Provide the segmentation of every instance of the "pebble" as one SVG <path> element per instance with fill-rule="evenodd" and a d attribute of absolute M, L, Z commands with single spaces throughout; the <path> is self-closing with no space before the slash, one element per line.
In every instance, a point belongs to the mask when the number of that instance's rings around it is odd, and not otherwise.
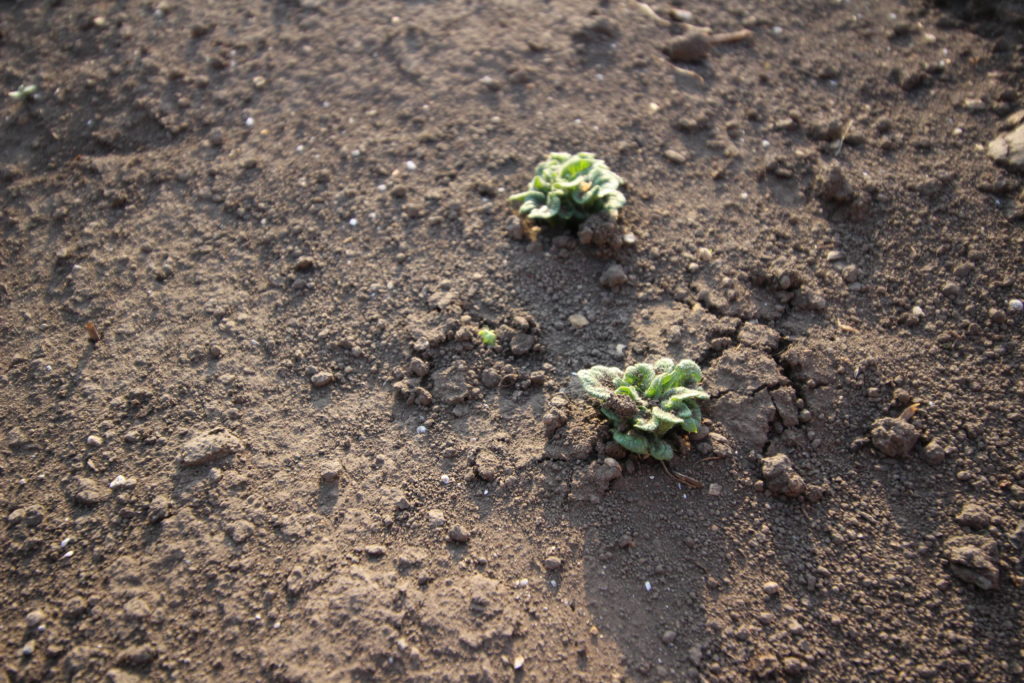
<path fill-rule="evenodd" d="M 585 327 L 590 324 L 589 320 L 583 315 L 578 313 L 576 313 L 569 316 L 568 320 L 571 325 L 575 328 L 580 329 Z"/>
<path fill-rule="evenodd" d="M 525 658 L 522 656 L 518 656 L 514 659 L 513 666 L 514 670 L 521 670 L 525 663 Z"/>
<path fill-rule="evenodd" d="M 429 371 L 429 364 L 424 360 L 415 356 L 409 361 L 408 368 L 409 374 L 419 377 L 424 377 Z"/>
<path fill-rule="evenodd" d="M 110 497 L 110 493 L 109 489 L 103 486 L 98 482 L 92 479 L 84 477 L 77 477 L 75 482 L 74 489 L 72 496 L 74 501 L 79 504 L 92 506 L 100 503 Z"/>
<path fill-rule="evenodd" d="M 665 48 L 666 53 L 672 62 L 699 62 L 704 60 L 710 53 L 712 45 L 708 35 L 705 31 L 690 29 L 681 35 L 674 37 Z"/>
<path fill-rule="evenodd" d="M 134 478 L 129 478 L 122 475 L 118 475 L 109 483 L 108 487 L 115 490 L 125 488 L 130 488 L 135 486 L 138 481 Z"/>
<path fill-rule="evenodd" d="M 157 523 L 165 519 L 170 515 L 172 507 L 172 502 L 168 496 L 164 495 L 156 495 L 149 504 L 148 509 L 147 521 L 151 524 Z"/>
<path fill-rule="evenodd" d="M 988 144 L 987 151 L 988 156 L 997 164 L 1012 170 L 1024 170 L 1024 122 L 1012 130 L 997 136 Z"/>
<path fill-rule="evenodd" d="M 307 272 L 313 270 L 317 264 L 313 256 L 305 255 L 298 258 L 295 265 L 295 270 L 301 272 Z"/>
<path fill-rule="evenodd" d="M 183 467 L 191 467 L 210 464 L 235 453 L 243 449 L 243 445 L 240 439 L 228 430 L 214 431 L 207 434 L 195 437 L 186 442 L 179 460 L 179 465 Z"/>
<path fill-rule="evenodd" d="M 600 277 L 600 282 L 601 286 L 611 289 L 616 288 L 626 283 L 628 279 L 627 275 L 623 267 L 619 264 L 615 263 L 608 266 Z"/>
<path fill-rule="evenodd" d="M 563 565 L 563 561 L 559 556 L 550 555 L 543 560 L 542 565 L 546 571 L 556 571 L 561 569 Z"/>
<path fill-rule="evenodd" d="M 839 261 L 844 259 L 844 253 L 839 250 L 832 250 L 827 253 L 826 258 L 826 262 L 834 262 Z"/>
<path fill-rule="evenodd" d="M 386 552 L 386 548 L 382 545 L 373 544 L 375 545 L 369 545 L 364 548 L 365 553 L 370 557 L 380 557 L 384 556 Z"/>
<path fill-rule="evenodd" d="M 1008 301 L 1008 309 L 1011 313 L 1018 314 L 1024 311 L 1024 303 L 1021 299 L 1013 298 Z"/>
<path fill-rule="evenodd" d="M 717 483 L 713 483 L 709 485 L 708 494 L 711 496 L 721 496 L 723 490 L 721 485 Z"/>
<path fill-rule="evenodd" d="M 327 386 L 335 381 L 335 377 L 333 373 L 326 371 L 320 371 L 310 377 L 310 381 L 313 387 L 320 388 Z"/>
<path fill-rule="evenodd" d="M 764 583 L 762 587 L 765 593 L 772 596 L 779 594 L 780 590 L 780 586 L 777 582 L 769 581 Z"/>
<path fill-rule="evenodd" d="M 91 447 L 96 448 L 101 447 L 104 443 L 103 438 L 98 435 L 94 434 L 88 436 L 86 440 L 86 444 Z"/>
<path fill-rule="evenodd" d="M 668 149 L 663 152 L 664 157 L 675 164 L 682 165 L 687 162 L 687 157 L 683 153 L 673 149 Z"/>
<path fill-rule="evenodd" d="M 448 536 L 451 541 L 457 543 L 467 543 L 470 539 L 470 532 L 460 525 L 455 525 L 449 529 Z"/>
<path fill-rule="evenodd" d="M 432 527 L 441 527 L 445 525 L 446 519 L 444 512 L 437 509 L 429 509 L 426 513 L 428 524 Z"/>
<path fill-rule="evenodd" d="M 667 630 L 662 633 L 661 638 L 662 642 L 667 645 L 673 643 L 677 635 L 675 631 L 671 630 Z"/>
<path fill-rule="evenodd" d="M 713 254 L 712 250 L 706 247 L 699 247 L 696 252 L 697 259 L 702 262 L 707 262 L 711 261 Z"/>
<path fill-rule="evenodd" d="M 320 482 L 324 484 L 335 484 L 340 480 L 343 470 L 340 464 L 335 462 L 324 464 L 320 471 Z"/>
<path fill-rule="evenodd" d="M 953 298 L 960 294 L 961 290 L 960 285 L 953 281 L 946 281 L 941 288 L 941 293 L 948 298 Z"/>
<path fill-rule="evenodd" d="M 45 613 L 41 610 L 36 609 L 28 612 L 25 617 L 26 626 L 31 629 L 39 627 L 45 620 Z"/>

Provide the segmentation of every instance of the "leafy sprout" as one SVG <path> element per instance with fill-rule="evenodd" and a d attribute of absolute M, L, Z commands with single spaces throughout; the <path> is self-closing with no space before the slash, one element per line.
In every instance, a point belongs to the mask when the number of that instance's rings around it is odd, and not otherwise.
<path fill-rule="evenodd" d="M 611 424 L 613 439 L 627 451 L 665 461 L 673 458 L 673 450 L 668 438 L 676 429 L 692 433 L 698 432 L 702 414 L 696 401 L 708 399 L 708 395 L 697 387 L 703 377 L 700 368 L 690 359 L 677 363 L 665 357 L 653 364 L 641 363 L 622 369 L 600 365 L 576 372 L 585 392 L 600 401 L 599 409 Z"/>
<path fill-rule="evenodd" d="M 604 161 L 596 159 L 592 153 L 582 152 L 573 155 L 558 152 L 549 154 L 547 159 L 536 167 L 535 174 L 527 191 L 510 196 L 510 201 L 520 202 L 519 213 L 531 220 L 555 224 L 578 224 L 592 214 L 606 212 L 614 218 L 625 203 L 625 198 L 619 188 L 623 181 L 620 177 L 611 171 Z"/>
<path fill-rule="evenodd" d="M 478 335 L 483 345 L 487 347 L 493 347 L 497 341 L 497 336 L 495 332 L 488 328 L 484 327 L 478 330 Z"/>
<path fill-rule="evenodd" d="M 9 98 L 19 101 L 25 100 L 30 98 L 36 94 L 38 90 L 38 86 L 34 84 L 22 84 L 15 90 L 7 92 Z"/>

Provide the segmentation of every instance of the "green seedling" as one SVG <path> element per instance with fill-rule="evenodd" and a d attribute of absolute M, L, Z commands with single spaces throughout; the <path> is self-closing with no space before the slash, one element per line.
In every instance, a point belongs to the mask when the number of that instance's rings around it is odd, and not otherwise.
<path fill-rule="evenodd" d="M 38 86 L 31 84 L 22 84 L 15 90 L 7 92 L 9 98 L 20 101 L 30 98 L 36 94 L 38 90 Z"/>
<path fill-rule="evenodd" d="M 519 213 L 532 221 L 550 224 L 578 224 L 594 213 L 606 212 L 616 219 L 618 210 L 625 204 L 625 198 L 619 187 L 623 182 L 621 178 L 610 170 L 603 160 L 597 159 L 591 153 L 582 152 L 571 155 L 564 153 L 551 153 L 546 160 L 538 165 L 529 187 L 525 192 L 513 195 L 509 199 L 514 202 L 520 202 Z"/>
<path fill-rule="evenodd" d="M 703 377 L 700 368 L 691 359 L 676 363 L 666 357 L 653 364 L 641 363 L 627 367 L 624 371 L 616 367 L 596 366 L 576 372 L 585 392 L 600 401 L 600 412 L 611 422 L 613 439 L 627 451 L 663 461 L 673 458 L 673 450 L 668 439 L 677 428 L 690 433 L 698 432 L 702 414 L 696 401 L 708 399 L 708 395 L 697 387 Z"/>
<path fill-rule="evenodd" d="M 497 336 L 495 332 L 488 328 L 484 327 L 478 331 L 478 335 L 483 345 L 487 347 L 493 347 L 497 342 Z"/>

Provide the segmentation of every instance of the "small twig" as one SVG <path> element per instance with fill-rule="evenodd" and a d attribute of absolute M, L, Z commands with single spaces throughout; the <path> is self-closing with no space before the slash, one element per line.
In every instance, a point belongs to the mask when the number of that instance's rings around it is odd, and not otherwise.
<path fill-rule="evenodd" d="M 920 403 L 912 403 L 903 410 L 899 416 L 899 419 L 909 422 L 913 417 L 916 413 L 920 406 Z"/>
<path fill-rule="evenodd" d="M 705 81 L 701 75 L 694 71 L 672 64 L 671 66 L 677 74 L 697 81 L 701 86 L 705 85 Z"/>
<path fill-rule="evenodd" d="M 714 45 L 728 44 L 746 41 L 752 39 L 754 34 L 750 29 L 742 29 L 735 31 L 710 35 L 707 39 Z"/>
<path fill-rule="evenodd" d="M 671 25 L 672 22 L 658 15 L 655 10 L 646 3 L 639 0 L 635 1 L 641 11 L 660 25 L 664 26 Z"/>
<path fill-rule="evenodd" d="M 706 462 L 721 460 L 726 458 L 726 455 L 719 455 L 717 456 L 710 456 L 702 459 L 698 461 L 698 465 L 699 464 Z"/>
<path fill-rule="evenodd" d="M 675 480 L 688 486 L 691 488 L 698 489 L 702 488 L 702 483 L 693 478 L 673 470 L 668 467 L 665 461 L 660 461 L 666 473 Z"/>

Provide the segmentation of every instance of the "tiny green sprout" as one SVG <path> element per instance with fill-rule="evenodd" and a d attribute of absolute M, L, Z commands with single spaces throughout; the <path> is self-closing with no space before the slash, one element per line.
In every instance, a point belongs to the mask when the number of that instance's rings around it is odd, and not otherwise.
<path fill-rule="evenodd" d="M 599 400 L 599 409 L 612 426 L 612 438 L 627 451 L 665 461 L 673 458 L 673 448 L 667 439 L 676 428 L 695 434 L 699 428 L 702 413 L 696 401 L 708 399 L 708 395 L 697 387 L 703 377 L 700 368 L 692 360 L 684 360 L 677 363 L 667 357 L 653 364 L 641 363 L 627 367 L 624 371 L 616 367 L 596 366 L 576 372 L 585 393 Z"/>
<path fill-rule="evenodd" d="M 35 95 L 39 88 L 34 84 L 22 84 L 15 90 L 8 92 L 8 96 L 12 99 L 19 101 L 25 100 Z"/>
<path fill-rule="evenodd" d="M 605 162 L 586 152 L 571 155 L 557 152 L 549 155 L 547 159 L 536 167 L 535 174 L 527 191 L 510 196 L 510 201 L 520 203 L 519 213 L 530 220 L 554 224 L 566 224 L 577 225 L 591 215 L 605 211 L 614 218 L 626 200 L 619 188 L 623 180 L 609 169 Z"/>
<path fill-rule="evenodd" d="M 485 327 L 478 330 L 478 336 L 485 347 L 493 347 L 497 341 L 497 335 L 490 329 Z"/>

